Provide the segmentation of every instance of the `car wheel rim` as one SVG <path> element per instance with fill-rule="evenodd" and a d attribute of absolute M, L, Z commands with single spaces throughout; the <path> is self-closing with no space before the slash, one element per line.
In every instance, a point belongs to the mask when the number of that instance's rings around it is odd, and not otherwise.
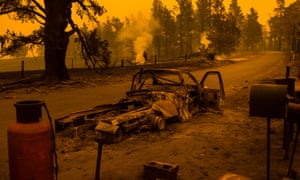
<path fill-rule="evenodd" d="M 156 119 L 157 129 L 160 130 L 164 130 L 166 127 L 166 123 L 165 119 L 161 118 L 162 117 L 157 117 Z"/>

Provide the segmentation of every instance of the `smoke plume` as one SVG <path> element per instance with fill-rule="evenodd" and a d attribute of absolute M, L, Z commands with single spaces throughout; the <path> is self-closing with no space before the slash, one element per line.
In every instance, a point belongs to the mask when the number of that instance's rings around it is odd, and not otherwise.
<path fill-rule="evenodd" d="M 148 33 L 149 32 L 145 32 L 143 33 L 135 39 L 134 44 L 134 50 L 136 55 L 135 62 L 137 63 L 144 64 L 145 62 L 145 60 L 143 56 L 144 52 L 149 46 L 152 42 L 152 38 L 153 38 L 152 34 Z"/>
<path fill-rule="evenodd" d="M 144 64 L 145 60 L 143 56 L 144 51 L 148 51 L 146 50 L 152 45 L 153 33 L 158 27 L 158 23 L 151 19 L 145 18 L 147 17 L 140 12 L 135 16 L 136 15 L 132 15 L 129 19 L 129 24 L 128 24 L 124 27 L 122 32 L 120 32 L 119 39 L 120 41 L 125 42 L 123 41 L 132 42 L 133 48 L 135 54 L 135 58 L 134 63 L 140 64 Z"/>

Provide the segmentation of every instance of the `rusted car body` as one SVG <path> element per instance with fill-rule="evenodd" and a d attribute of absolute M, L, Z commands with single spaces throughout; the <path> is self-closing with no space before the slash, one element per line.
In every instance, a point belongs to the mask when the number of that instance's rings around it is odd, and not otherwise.
<path fill-rule="evenodd" d="M 202 111 L 209 111 L 222 114 L 224 105 L 225 95 L 222 78 L 220 72 L 216 71 L 207 71 L 200 82 L 190 72 L 173 69 L 142 69 L 133 76 L 131 87 L 127 92 L 125 97 L 115 104 L 110 104 L 97 106 L 91 109 L 72 113 L 55 121 L 57 131 L 62 130 L 68 127 L 85 126 L 93 126 L 97 137 L 103 139 L 107 142 L 117 142 L 121 140 L 124 133 L 127 133 L 134 129 L 142 128 L 162 130 L 166 128 L 167 121 L 171 120 L 186 121 L 190 120 L 193 115 Z M 208 86 L 209 83 L 213 84 L 214 88 Z M 212 78 L 216 82 L 212 83 Z"/>

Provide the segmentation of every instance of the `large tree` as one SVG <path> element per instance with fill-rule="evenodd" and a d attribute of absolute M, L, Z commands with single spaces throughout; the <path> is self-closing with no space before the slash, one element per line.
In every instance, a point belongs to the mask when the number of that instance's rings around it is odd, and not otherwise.
<path fill-rule="evenodd" d="M 258 22 L 258 14 L 254 8 L 250 8 L 250 13 L 248 14 L 247 15 L 243 30 L 244 32 L 244 40 L 247 50 L 255 50 L 255 49 L 258 44 L 258 43 L 262 41 L 263 37 L 262 25 Z"/>
<path fill-rule="evenodd" d="M 231 16 L 230 16 L 226 13 L 225 8 L 223 2 L 223 0 L 214 0 L 212 4 L 212 13 L 211 20 L 210 29 L 207 35 L 207 39 L 212 42 L 209 46 L 210 50 L 211 51 L 218 54 L 222 54 L 223 53 L 228 54 L 236 50 L 237 45 L 239 44 L 240 34 L 240 30 L 237 26 L 236 20 Z"/>
<path fill-rule="evenodd" d="M 161 48 L 162 50 L 161 46 L 163 37 L 162 23 L 163 6 L 164 6 L 161 0 L 153 0 L 152 7 L 151 12 L 152 10 L 152 15 L 153 19 L 154 19 L 159 22 L 160 27 L 154 32 L 153 43 L 155 47 L 155 51 L 156 57 L 161 57 Z"/>
<path fill-rule="evenodd" d="M 232 24 L 233 22 L 237 28 L 241 31 L 241 36 L 243 36 L 242 27 L 242 26 L 244 22 L 244 16 L 242 12 L 241 8 L 238 4 L 238 1 L 236 0 L 231 0 L 231 2 L 229 6 L 228 18 L 232 20 Z M 240 48 L 243 43 L 243 41 L 240 42 L 242 43 L 240 43 L 239 42 Z M 242 40 L 242 38 L 240 39 Z"/>
<path fill-rule="evenodd" d="M 168 9 L 161 1 L 162 0 L 154 0 L 153 3 L 152 12 L 152 16 L 155 21 L 159 24 L 159 28 L 157 28 L 154 32 L 153 44 L 155 45 L 157 58 L 161 58 L 163 57 L 166 59 L 174 58 L 175 55 L 177 55 L 176 52 L 177 45 L 176 42 L 177 39 L 176 34 L 177 33 L 176 22 L 175 18 L 172 15 L 173 11 Z"/>
<path fill-rule="evenodd" d="M 231 0 L 231 2 L 229 6 L 229 15 L 232 16 L 233 20 L 236 21 L 238 27 L 240 28 L 243 22 L 244 18 L 244 16 L 242 12 L 241 8 L 238 4 L 238 1 L 236 0 Z"/>
<path fill-rule="evenodd" d="M 100 29 L 101 29 L 101 36 L 110 42 L 110 48 L 113 49 L 114 53 L 114 62 L 115 64 L 118 60 L 119 62 L 119 58 L 121 51 L 121 43 L 118 39 L 118 37 L 124 25 L 124 24 L 119 18 L 115 17 L 110 18 L 108 17 L 106 21 L 106 22 L 103 23 Z"/>
<path fill-rule="evenodd" d="M 193 8 L 192 1 L 190 0 L 176 0 L 177 4 L 178 4 L 179 14 L 177 14 L 178 31 L 180 47 L 179 51 L 181 56 L 185 55 L 186 56 L 191 54 L 192 52 L 192 34 L 194 17 L 193 16 Z"/>
<path fill-rule="evenodd" d="M 24 23 L 29 22 L 39 23 L 40 27 L 39 29 L 35 30 L 29 35 L 25 35 L 8 30 L 6 34 L 0 36 L 1 49 L 0 50 L 2 55 L 6 55 L 14 52 L 21 47 L 28 44 L 43 44 L 45 47 L 44 55 L 45 59 L 45 74 L 44 78 L 49 82 L 67 80 L 69 79 L 69 75 L 65 63 L 66 54 L 69 38 L 72 34 L 76 33 L 82 44 L 82 54 L 88 65 L 92 65 L 95 66 L 99 60 L 96 56 L 99 55 L 99 52 L 91 54 L 96 51 L 89 49 L 93 48 L 88 41 L 95 33 L 83 33 L 73 19 L 72 12 L 76 12 L 81 19 L 97 22 L 97 16 L 101 16 L 105 11 L 104 7 L 99 4 L 97 0 L 14 0 L 0 0 L 0 15 L 8 15 L 13 20 L 20 21 Z M 105 41 L 101 41 L 99 37 L 97 43 L 102 44 L 95 47 L 105 47 L 109 44 Z"/>
<path fill-rule="evenodd" d="M 196 20 L 195 20 L 197 25 L 196 26 L 196 30 L 200 35 L 204 32 L 209 30 L 211 14 L 211 2 L 212 4 L 211 0 L 197 0 L 196 3 L 197 8 L 196 13 Z"/>

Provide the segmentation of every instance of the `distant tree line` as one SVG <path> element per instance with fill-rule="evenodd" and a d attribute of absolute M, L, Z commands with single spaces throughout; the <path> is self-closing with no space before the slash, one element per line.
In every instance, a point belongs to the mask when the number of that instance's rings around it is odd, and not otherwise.
<path fill-rule="evenodd" d="M 161 60 L 168 60 L 183 57 L 188 57 L 211 52 L 219 54 L 229 54 L 238 50 L 257 50 L 262 49 L 264 40 L 263 37 L 263 27 L 258 21 L 258 14 L 254 8 L 250 8 L 250 13 L 245 15 L 242 12 L 237 0 L 232 0 L 228 11 L 226 11 L 222 0 L 197 0 L 194 7 L 191 0 L 176 0 L 177 4 L 173 9 L 169 9 L 161 0 L 153 0 L 151 11 L 151 20 L 156 22 L 156 26 L 148 26 L 151 28 L 152 42 L 145 50 L 151 52 L 152 60 L 155 57 Z M 125 41 L 119 38 L 123 31 L 132 23 L 130 18 L 126 18 L 124 23 L 119 18 L 113 17 L 108 19 L 98 27 L 102 38 L 108 40 L 112 54 L 113 60 L 127 57 L 132 59 L 134 55 L 133 46 L 134 39 L 128 39 Z M 141 23 L 144 23 L 141 19 Z"/>
<path fill-rule="evenodd" d="M 145 21 L 139 13 L 139 17 L 126 17 L 124 21 L 117 17 L 109 17 L 96 27 L 99 36 L 107 40 L 109 44 L 109 48 L 112 52 L 110 61 L 107 61 L 104 66 L 115 65 L 122 60 L 133 61 L 136 55 L 134 44 L 139 35 L 138 28 L 142 28 L 140 24 L 148 23 L 146 31 L 151 32 L 152 40 L 142 51 L 148 52 L 152 61 L 156 58 L 161 61 L 182 58 L 188 58 L 192 56 L 207 55 L 208 53 L 225 54 L 229 54 L 239 50 L 264 50 L 262 49 L 272 48 L 265 45 L 269 42 L 266 30 L 258 21 L 258 14 L 254 8 L 251 8 L 249 14 L 244 15 L 239 5 L 237 0 L 232 0 L 227 13 L 222 0 L 197 0 L 194 7 L 191 0 L 176 0 L 177 4 L 173 9 L 169 9 L 161 0 L 153 0 L 151 11 L 151 17 Z M 82 27 L 87 30 L 87 24 Z M 74 45 L 69 45 L 74 49 Z M 69 43 L 73 44 L 76 40 Z M 69 53 L 74 55 L 74 52 Z"/>
<path fill-rule="evenodd" d="M 283 0 L 277 0 L 277 6 L 274 10 L 275 15 L 271 17 L 268 22 L 269 24 L 270 29 L 269 38 L 270 49 L 275 50 L 292 50 L 295 52 L 299 53 L 300 51 L 299 43 L 300 35 L 300 1 L 298 1 L 298 0 L 286 7 L 285 5 L 285 1 Z"/>

